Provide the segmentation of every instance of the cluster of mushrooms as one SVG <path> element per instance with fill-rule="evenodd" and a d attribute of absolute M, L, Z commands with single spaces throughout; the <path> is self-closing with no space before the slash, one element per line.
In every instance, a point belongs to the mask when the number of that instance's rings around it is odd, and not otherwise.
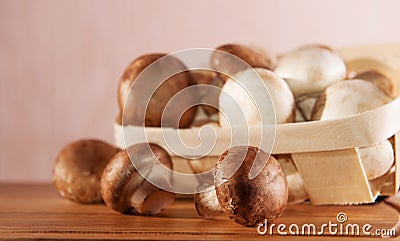
<path fill-rule="evenodd" d="M 117 93 L 120 113 L 116 120 L 119 124 L 160 127 L 165 118 L 163 125 L 175 128 L 189 128 L 193 126 L 211 125 L 223 127 L 230 127 L 241 124 L 232 119 L 227 120 L 222 113 L 236 112 L 229 101 L 217 91 L 210 92 L 206 89 L 195 94 L 180 96 L 179 102 L 196 103 L 200 99 L 207 103 L 215 103 L 214 106 L 202 105 L 194 106 L 184 111 L 182 115 L 176 115 L 182 111 L 180 106 L 172 106 L 170 113 L 163 113 L 165 106 L 174 95 L 187 87 L 199 84 L 219 87 L 237 100 L 244 114 L 248 126 L 260 125 L 263 116 L 276 115 L 276 124 L 340 118 L 370 110 L 390 102 L 394 97 L 393 89 L 384 75 L 376 72 L 365 72 L 359 73 L 346 70 L 346 65 L 338 53 L 329 47 L 318 45 L 304 46 L 280 56 L 275 56 L 258 47 L 235 44 L 227 44 L 217 48 L 210 60 L 210 65 L 217 71 L 193 70 L 182 72 L 167 79 L 152 96 L 145 112 L 145 119 L 137 115 L 141 97 L 128 95 L 132 85 L 140 73 L 147 67 L 167 54 L 147 54 L 139 57 L 130 63 L 120 80 Z M 195 173 L 200 173 L 215 167 L 214 183 L 202 183 L 194 197 L 196 208 L 201 217 L 208 218 L 224 213 L 237 223 L 246 226 L 254 226 L 267 220 L 272 221 L 280 216 L 288 204 L 305 202 L 308 198 L 302 179 L 289 155 L 270 155 L 256 147 L 246 146 L 231 147 L 217 159 L 211 161 L 209 156 L 189 162 Z M 95 203 L 104 202 L 109 207 L 118 212 L 146 215 L 155 215 L 170 206 L 175 198 L 175 194 L 161 189 L 148 182 L 145 176 L 138 172 L 130 161 L 132 157 L 144 163 L 150 159 L 144 150 L 149 148 L 163 166 L 173 169 L 170 155 L 160 146 L 150 143 L 139 143 L 122 150 L 102 141 L 90 139 L 75 141 L 63 148 L 56 159 L 53 170 L 53 179 L 56 189 L 63 197 L 81 203 Z M 387 140 L 371 147 L 356 148 L 369 180 L 378 178 L 386 173 L 392 166 L 394 158 L 391 142 Z M 250 88 L 254 77 L 250 73 L 255 71 L 268 89 L 275 111 L 271 112 L 267 110 L 258 111 L 248 94 L 234 80 L 238 78 L 248 80 Z M 259 158 L 267 160 L 267 164 L 256 178 L 249 179 L 249 171 L 253 163 Z M 220 51 L 226 52 L 238 57 L 248 63 L 249 68 L 241 68 L 232 64 Z M 244 161 L 232 177 L 225 177 L 224 168 L 237 161 L 240 156 L 244 157 Z M 172 64 L 178 66 L 185 66 L 179 59 L 173 59 Z M 171 177 L 159 176 L 162 182 L 172 182 Z M 157 171 L 149 170 L 146 175 L 158 176 Z M 158 71 L 162 72 L 165 66 L 160 66 Z"/>

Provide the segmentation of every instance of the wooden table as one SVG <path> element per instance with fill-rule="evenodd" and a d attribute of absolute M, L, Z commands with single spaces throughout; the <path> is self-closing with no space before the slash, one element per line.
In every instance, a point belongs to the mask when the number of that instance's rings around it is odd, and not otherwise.
<path fill-rule="evenodd" d="M 81 240 L 115 240 L 128 239 L 151 240 L 282 240 L 308 240 L 310 236 L 280 236 L 275 229 L 274 235 L 259 235 L 256 228 L 246 228 L 232 222 L 222 215 L 214 220 L 203 220 L 198 217 L 191 199 L 179 199 L 167 210 L 157 217 L 133 216 L 119 214 L 101 204 L 95 205 L 80 205 L 64 199 L 57 195 L 52 186 L 48 184 L 44 185 L 0 184 L 0 240 L 22 240 L 31 239 L 48 240 L 61 239 L 68 240 L 72 239 Z M 376 228 L 394 228 L 399 222 L 399 215 L 396 210 L 384 202 L 373 205 L 351 206 L 325 206 L 295 205 L 289 206 L 283 215 L 274 223 L 288 225 L 292 223 L 300 225 L 310 223 L 319 224 L 337 221 L 336 214 L 343 211 L 348 217 L 347 223 L 363 225 L 367 223 Z M 348 239 L 348 236 L 324 236 L 323 239 L 334 240 Z M 371 237 L 358 236 L 352 238 L 371 240 Z M 322 236 L 315 236 L 315 240 L 319 240 Z"/>

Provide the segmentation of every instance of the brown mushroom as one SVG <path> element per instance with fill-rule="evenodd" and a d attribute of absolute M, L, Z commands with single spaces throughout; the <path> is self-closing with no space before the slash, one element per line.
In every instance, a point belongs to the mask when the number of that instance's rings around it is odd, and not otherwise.
<path fill-rule="evenodd" d="M 123 124 L 127 125 L 151 126 L 158 127 L 162 125 L 171 127 L 182 128 L 189 127 L 195 117 L 196 109 L 195 105 L 198 100 L 197 93 L 188 91 L 175 98 L 175 102 L 180 104 L 173 104 L 169 110 L 163 113 L 170 99 L 180 91 L 195 84 L 189 72 L 185 71 L 187 67 L 179 60 L 172 56 L 164 54 L 148 54 L 139 57 L 130 63 L 121 78 L 118 89 L 118 101 L 122 114 Z M 140 77 L 140 81 L 137 85 L 134 93 L 129 94 L 133 85 Z M 164 78 L 162 84 L 157 87 L 157 80 Z M 185 110 L 183 103 L 193 107 Z M 142 72 L 147 74 L 140 75 Z"/>
<path fill-rule="evenodd" d="M 226 44 L 216 48 L 216 50 L 220 50 L 214 52 L 211 57 L 211 65 L 214 69 L 223 73 L 229 75 L 235 74 L 246 69 L 250 66 L 251 67 L 255 67 L 264 68 L 272 70 L 275 66 L 276 60 L 275 56 L 272 55 L 264 50 L 260 48 L 247 46 L 238 44 Z M 235 58 L 233 58 L 226 53 L 236 56 L 246 63 L 243 63 Z"/>
<path fill-rule="evenodd" d="M 169 186 L 172 177 L 164 174 L 160 168 L 163 164 L 166 168 L 172 169 L 172 161 L 168 153 L 161 147 L 155 144 L 144 143 L 140 143 L 129 147 L 125 150 L 118 152 L 110 161 L 104 170 L 101 182 L 101 194 L 106 205 L 116 211 L 123 213 L 133 213 L 147 215 L 155 215 L 167 208 L 174 200 L 175 194 L 168 191 L 163 190 L 146 180 L 150 178 L 159 182 L 166 182 Z M 145 173 L 139 173 L 131 161 L 130 156 L 145 167 Z M 158 159 L 155 163 L 154 157 Z"/>
<path fill-rule="evenodd" d="M 102 173 L 109 160 L 118 150 L 117 148 L 99 140 L 86 139 L 73 142 L 63 148 L 58 155 L 55 161 L 53 169 L 53 182 L 58 193 L 65 198 L 81 203 L 97 203 L 102 201 L 100 193 L 100 181 Z"/>
<path fill-rule="evenodd" d="M 247 146 L 237 146 L 229 149 L 222 154 L 216 165 L 215 179 L 216 191 L 219 204 L 224 212 L 234 221 L 245 226 L 254 226 L 267 220 L 270 222 L 276 219 L 282 214 L 286 207 L 288 198 L 288 184 L 284 173 L 276 159 L 274 157 L 255 147 Z M 265 161 L 267 162 L 259 174 L 253 179 L 248 178 L 253 163 L 259 163 Z M 243 161 L 238 169 L 233 175 L 229 176 L 231 171 L 234 170 L 236 165 Z"/>
<path fill-rule="evenodd" d="M 221 88 L 225 82 L 227 78 L 222 74 L 208 70 L 199 69 L 197 70 L 191 70 L 190 72 L 194 80 L 197 85 L 209 85 Z M 218 102 L 220 91 L 216 88 L 207 88 L 207 86 L 202 86 L 199 91 L 199 98 L 202 103 L 206 103 L 209 105 L 203 104 L 201 105 L 205 112 L 209 116 L 219 112 L 216 107 L 218 107 Z"/>

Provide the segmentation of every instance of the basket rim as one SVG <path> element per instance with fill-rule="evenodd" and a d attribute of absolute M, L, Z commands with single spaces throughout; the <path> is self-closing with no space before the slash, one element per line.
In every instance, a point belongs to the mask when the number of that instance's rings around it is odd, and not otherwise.
<path fill-rule="evenodd" d="M 390 102 L 377 108 L 347 117 L 335 119 L 294 123 L 279 124 L 275 125 L 275 141 L 272 154 L 280 154 L 325 151 L 340 150 L 373 145 L 389 138 L 400 131 L 400 96 Z M 128 125 L 122 126 L 116 122 L 114 124 L 114 132 L 116 144 L 121 148 L 125 147 L 124 141 L 127 141 L 127 145 L 145 141 L 157 143 L 164 147 L 166 146 L 162 136 L 162 132 L 178 132 L 184 143 L 191 143 L 190 139 L 198 135 L 200 127 L 194 127 L 182 129 L 178 129 L 169 127 L 148 127 Z M 208 155 L 221 155 L 219 150 L 228 148 L 227 144 L 230 140 L 230 128 L 213 127 L 216 134 L 216 146 Z M 248 128 L 250 132 L 250 144 L 259 139 L 261 130 L 272 126 L 256 126 Z M 143 127 L 147 140 L 139 137 L 133 138 L 139 131 L 143 133 Z M 185 155 L 190 155 L 190 153 L 181 153 Z M 221 148 L 221 146 L 225 146 L 226 148 Z"/>

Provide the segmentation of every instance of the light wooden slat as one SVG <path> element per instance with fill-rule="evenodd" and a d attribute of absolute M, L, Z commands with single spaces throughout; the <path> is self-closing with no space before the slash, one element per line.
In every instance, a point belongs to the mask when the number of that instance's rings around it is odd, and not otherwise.
<path fill-rule="evenodd" d="M 367 146 L 373 145 L 391 137 L 400 130 L 400 98 L 397 99 L 385 105 L 370 111 L 349 117 L 333 120 L 283 124 L 276 125 L 276 135 L 272 153 L 279 154 L 336 150 Z M 165 141 L 164 135 L 174 135 L 178 136 L 178 131 L 182 142 L 189 146 L 198 146 L 199 128 L 182 129 L 164 128 L 152 128 L 146 127 L 144 132 L 143 127 L 129 126 L 122 127 L 115 122 L 114 127 L 115 144 L 121 148 L 140 142 L 148 141 L 156 143 L 162 146 L 173 155 Z M 231 132 L 229 129 L 213 127 L 216 134 L 215 146 L 209 154 L 218 156 L 231 145 Z M 243 129 L 243 133 L 248 133 L 248 141 L 250 145 L 260 145 L 260 134 L 264 132 L 274 135 L 274 131 L 270 127 L 266 126 L 264 127 L 247 127 Z M 178 149 L 180 154 L 188 156 L 195 156 L 205 154 L 194 150 L 182 148 Z"/>

